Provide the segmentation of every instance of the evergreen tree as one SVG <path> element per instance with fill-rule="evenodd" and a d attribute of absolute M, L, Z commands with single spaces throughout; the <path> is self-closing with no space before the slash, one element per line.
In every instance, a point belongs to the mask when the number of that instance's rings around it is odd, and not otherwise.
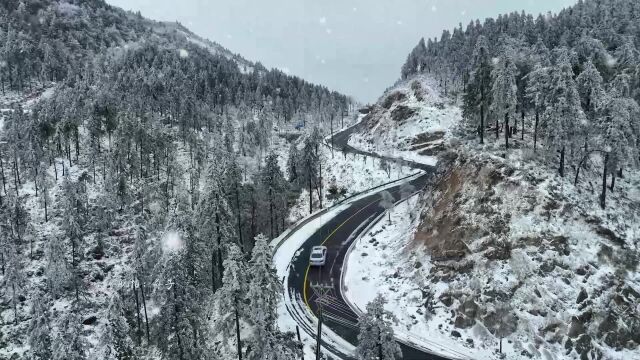
<path fill-rule="evenodd" d="M 515 111 L 517 103 L 517 92 L 516 79 L 517 69 L 513 61 L 505 54 L 499 60 L 492 73 L 493 80 L 492 91 L 492 97 L 493 101 L 491 107 L 496 115 L 496 136 L 498 136 L 498 119 L 504 115 L 505 144 L 507 150 L 509 147 L 509 138 L 511 135 L 511 131 L 509 123 L 509 118 Z"/>
<path fill-rule="evenodd" d="M 279 209 L 279 205 L 281 202 L 277 200 L 287 195 L 288 189 L 288 185 L 280 168 L 277 155 L 272 153 L 267 156 L 265 164 L 260 175 L 260 180 L 264 194 L 266 194 L 269 208 L 269 222 L 271 238 L 275 238 L 277 236 L 278 218 L 278 214 L 284 215 L 283 212 L 285 209 Z"/>
<path fill-rule="evenodd" d="M 365 315 L 359 319 L 359 324 L 358 344 L 356 350 L 356 355 L 359 360 L 370 360 L 374 359 L 387 360 L 400 359 L 402 355 L 400 347 L 394 339 L 394 332 L 391 323 L 398 321 L 392 314 L 384 309 L 385 299 L 379 295 L 367 305 Z"/>
<path fill-rule="evenodd" d="M 605 96 L 603 86 L 603 79 L 598 70 L 590 59 L 589 59 L 585 65 L 584 69 L 576 79 L 576 83 L 581 100 L 581 103 L 585 113 L 588 115 L 589 119 L 594 119 L 601 105 L 600 103 Z"/>
<path fill-rule="evenodd" d="M 108 360 L 132 360 L 136 358 L 134 352 L 134 346 L 130 336 L 130 329 L 125 317 L 121 300 L 119 294 L 114 294 L 111 298 L 108 310 L 105 329 L 102 340 L 102 345 L 104 348 L 103 359 Z"/>
<path fill-rule="evenodd" d="M 16 245 L 11 241 L 4 250 L 4 261 L 6 261 L 6 269 L 4 272 L 4 282 L 6 289 L 6 293 L 10 295 L 11 299 L 10 300 L 13 308 L 14 322 L 17 325 L 19 321 L 18 306 L 19 301 L 18 296 L 23 287 L 25 282 L 24 269 L 22 254 L 17 251 Z"/>
<path fill-rule="evenodd" d="M 82 360 L 86 359 L 86 355 L 85 350 L 87 346 L 86 340 L 82 337 L 82 325 L 80 317 L 76 313 L 78 310 L 75 304 L 74 308 L 62 317 L 57 326 L 57 335 L 53 343 L 53 360 Z"/>
<path fill-rule="evenodd" d="M 546 143 L 551 153 L 560 152 L 560 161 L 559 170 L 560 176 L 564 176 L 565 158 L 567 150 L 570 150 L 570 154 L 577 157 L 579 146 L 576 146 L 576 140 L 582 140 L 582 137 L 578 138 L 576 135 L 581 134 L 586 126 L 587 122 L 581 107 L 579 95 L 576 84 L 573 78 L 573 72 L 566 51 L 559 55 L 558 64 L 553 67 L 550 77 L 550 86 L 548 94 L 548 105 L 543 115 L 543 129 Z"/>
<path fill-rule="evenodd" d="M 259 234 L 256 238 L 255 246 L 253 250 L 249 268 L 250 282 L 248 286 L 247 297 L 250 301 L 250 306 L 247 314 L 249 320 L 255 328 L 255 340 L 251 350 L 258 354 L 263 353 L 268 351 L 267 347 L 270 346 L 267 341 L 270 337 L 274 337 L 277 332 L 277 327 L 276 325 L 278 304 L 282 290 L 282 286 L 277 276 L 272 259 L 272 250 L 265 235 Z"/>
<path fill-rule="evenodd" d="M 38 296 L 34 297 L 31 312 L 31 317 L 29 329 L 28 340 L 31 351 L 31 358 L 35 360 L 47 360 L 52 358 L 52 341 L 51 334 L 52 332 L 51 321 L 47 305 L 43 303 L 46 298 L 46 294 L 41 294 Z"/>
<path fill-rule="evenodd" d="M 480 138 L 480 144 L 484 143 L 485 113 L 488 105 L 491 101 L 491 88 L 492 84 L 491 73 L 492 69 L 487 40 L 484 36 L 480 36 L 477 40 L 472 58 L 470 80 L 466 86 L 466 90 L 464 94 L 463 113 L 468 118 L 472 118 L 478 109 L 479 111 L 479 124 L 478 131 Z"/>
<path fill-rule="evenodd" d="M 249 277 L 247 271 L 247 266 L 238 247 L 234 244 L 229 244 L 227 253 L 227 257 L 224 263 L 224 274 L 222 286 L 216 293 L 218 320 L 217 327 L 220 331 L 226 343 L 235 336 L 235 343 L 237 348 L 236 353 L 242 352 L 242 348 L 240 336 L 240 325 L 241 319 L 246 319 L 248 313 L 245 302 L 249 281 Z"/>

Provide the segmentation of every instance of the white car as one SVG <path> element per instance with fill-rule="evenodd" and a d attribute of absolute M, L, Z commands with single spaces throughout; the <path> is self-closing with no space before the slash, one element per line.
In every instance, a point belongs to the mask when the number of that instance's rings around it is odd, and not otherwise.
<path fill-rule="evenodd" d="M 323 246 L 314 246 L 311 251 L 310 260 L 309 259 L 310 265 L 311 266 L 322 266 L 326 264 L 327 247 Z"/>

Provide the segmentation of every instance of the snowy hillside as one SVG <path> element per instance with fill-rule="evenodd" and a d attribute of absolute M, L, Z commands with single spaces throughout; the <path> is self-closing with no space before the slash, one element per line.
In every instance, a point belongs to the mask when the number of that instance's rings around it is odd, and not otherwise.
<path fill-rule="evenodd" d="M 1 1 L 0 55 L 0 359 L 67 360 L 94 359 L 225 359 L 239 356 L 258 358 L 277 353 L 287 359 L 299 358 L 300 347 L 293 334 L 277 327 L 277 312 L 281 291 L 268 242 L 286 230 L 307 183 L 314 183 L 313 192 L 334 188 L 338 193 L 331 201 L 368 185 L 369 180 L 351 186 L 340 177 L 356 164 L 332 164 L 332 176 L 320 178 L 319 169 L 329 165 L 315 150 L 322 145 L 318 136 L 307 142 L 307 150 L 290 157 L 290 144 L 314 131 L 325 132 L 321 118 L 327 114 L 344 112 L 350 107 L 348 97 L 275 70 L 267 70 L 189 32 L 182 25 L 155 22 L 111 6 L 100 0 L 30 1 Z M 292 128 L 298 118 L 306 119 L 306 127 L 282 136 L 278 128 Z M 297 178 L 287 177 L 287 164 L 298 168 Z M 371 170 L 362 164 L 362 179 Z M 376 176 L 389 176 L 380 169 Z"/>
<path fill-rule="evenodd" d="M 358 149 L 376 153 L 394 158 L 398 157 L 430 165 L 435 165 L 437 161 L 436 155 L 443 147 L 443 143 L 450 135 L 451 128 L 455 125 L 461 116 L 459 108 L 451 104 L 449 100 L 441 95 L 436 83 L 430 77 L 422 76 L 414 78 L 409 81 L 401 81 L 385 93 L 376 104 L 372 106 L 367 114 L 362 117 L 358 130 L 349 140 L 349 144 Z"/>
<path fill-rule="evenodd" d="M 640 37 L 633 26 L 638 20 L 640 2 L 628 0 L 610 1 L 585 0 L 556 14 L 535 16 L 516 12 L 444 31 L 440 38 L 421 40 L 407 58 L 399 84 L 387 91 L 362 120 L 362 125 L 350 142 L 353 146 L 437 164 L 435 178 L 414 207 L 403 203 L 392 213 L 390 225 L 384 219 L 364 234 L 352 250 L 345 283 L 352 303 L 361 309 L 375 294 L 363 295 L 365 288 L 380 290 L 400 322 L 396 327 L 398 333 L 429 334 L 434 342 L 453 348 L 463 347 L 475 359 L 640 359 L 640 169 Z M 373 261 L 375 271 L 366 271 Z"/>

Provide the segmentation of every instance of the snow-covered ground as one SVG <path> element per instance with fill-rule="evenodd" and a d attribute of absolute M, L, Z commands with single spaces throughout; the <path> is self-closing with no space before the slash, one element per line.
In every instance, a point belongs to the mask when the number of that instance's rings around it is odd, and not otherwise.
<path fill-rule="evenodd" d="M 380 160 L 372 157 L 352 154 L 344 154 L 338 150 L 331 151 L 329 147 L 321 146 L 320 150 L 323 161 L 323 207 L 331 206 L 345 198 L 377 186 L 417 173 L 417 171 L 406 166 L 391 163 L 389 171 L 382 168 Z M 309 214 L 309 199 L 308 190 L 303 189 L 298 201 L 294 207 L 290 210 L 289 221 L 293 223 Z M 332 197 L 329 191 L 333 188 L 344 192 L 343 196 Z M 314 210 L 317 206 L 317 193 L 314 192 Z M 288 147 L 286 153 L 282 153 L 281 158 L 286 161 L 288 154 Z"/>
<path fill-rule="evenodd" d="M 359 238 L 355 241 L 349 251 L 343 275 L 342 284 L 347 301 L 361 314 L 367 306 L 378 294 L 382 294 L 387 302 L 385 308 L 393 313 L 399 320 L 394 327 L 395 334 L 401 340 L 414 343 L 435 353 L 455 359 L 479 358 L 480 352 L 470 348 L 463 340 L 452 341 L 449 334 L 450 331 L 446 312 L 439 317 L 426 318 L 422 290 L 428 287 L 423 272 L 429 272 L 429 264 L 422 263 L 425 253 L 422 249 L 412 250 L 407 247 L 408 241 L 415 231 L 420 209 L 418 194 L 398 204 L 389 213 L 384 214 Z"/>

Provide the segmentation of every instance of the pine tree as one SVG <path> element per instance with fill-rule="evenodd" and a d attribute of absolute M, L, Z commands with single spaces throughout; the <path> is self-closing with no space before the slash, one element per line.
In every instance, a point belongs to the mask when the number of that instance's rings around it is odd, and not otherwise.
<path fill-rule="evenodd" d="M 46 298 L 46 294 L 42 293 L 40 295 L 33 298 L 33 303 L 31 311 L 31 319 L 30 321 L 28 342 L 31 349 L 31 358 L 35 360 L 47 360 L 52 358 L 52 341 L 51 334 L 52 332 L 51 321 L 47 305 L 43 303 Z"/>
<path fill-rule="evenodd" d="M 316 146 L 311 138 L 305 139 L 305 141 L 301 156 L 300 157 L 300 165 L 299 167 L 301 176 L 299 178 L 300 186 L 307 187 L 309 194 L 309 208 L 311 214 L 313 211 L 313 186 L 319 182 L 319 159 L 316 153 Z"/>
<path fill-rule="evenodd" d="M 282 290 L 282 286 L 277 276 L 272 259 L 272 250 L 265 235 L 259 234 L 256 238 L 255 246 L 253 250 L 249 268 L 250 282 L 248 288 L 247 297 L 250 301 L 250 306 L 247 313 L 249 321 L 252 323 L 255 329 L 255 338 L 254 345 L 252 350 L 258 354 L 266 351 L 267 344 L 265 342 L 268 337 L 273 337 L 277 330 L 276 322 L 278 317 L 277 313 L 278 305 Z"/>
<path fill-rule="evenodd" d="M 218 320 L 217 327 L 221 332 L 226 344 L 235 334 L 236 352 L 237 356 L 241 358 L 242 348 L 240 334 L 240 322 L 247 317 L 247 310 L 245 302 L 249 281 L 249 277 L 247 271 L 247 266 L 238 247 L 234 244 L 229 244 L 227 254 L 227 258 L 224 262 L 224 273 L 222 287 L 216 292 Z"/>
<path fill-rule="evenodd" d="M 548 105 L 543 115 L 543 130 L 546 143 L 552 153 L 556 151 L 560 153 L 560 164 L 558 169 L 561 176 L 564 176 L 565 160 L 567 150 L 570 150 L 570 154 L 574 156 L 578 156 L 578 151 L 577 140 L 582 140 L 582 137 L 578 138 L 576 135 L 585 133 L 583 129 L 587 126 L 587 122 L 581 107 L 580 98 L 575 81 L 574 82 L 572 69 L 566 49 L 559 54 L 558 64 L 553 67 L 550 77 L 550 85 L 547 100 Z"/>
<path fill-rule="evenodd" d="M 125 317 L 121 300 L 119 294 L 115 294 L 111 297 L 106 320 L 106 327 L 101 340 L 103 348 L 103 359 L 108 360 L 131 360 L 135 359 L 134 345 L 130 337 L 130 329 Z"/>
<path fill-rule="evenodd" d="M 73 308 L 62 317 L 57 326 L 57 336 L 55 337 L 53 349 L 53 360 L 82 360 L 86 359 L 86 355 L 85 350 L 87 346 L 86 340 L 82 337 L 82 325 L 80 317 L 76 313 L 78 310 L 75 304 Z"/>
<path fill-rule="evenodd" d="M 19 321 L 18 306 L 18 296 L 20 291 L 22 290 L 25 283 L 23 259 L 21 253 L 18 253 L 15 243 L 10 242 L 4 250 L 4 261 L 6 261 L 6 270 L 4 274 L 4 281 L 6 288 L 6 293 L 11 296 L 11 303 L 13 308 L 14 322 L 17 325 Z"/>
<path fill-rule="evenodd" d="M 201 249 L 202 253 L 199 255 L 208 257 L 209 266 L 202 268 L 209 269 L 212 291 L 215 291 L 220 285 L 223 273 L 223 249 L 225 245 L 230 242 L 234 233 L 234 229 L 231 216 L 232 212 L 226 200 L 227 197 L 223 187 L 224 171 L 225 164 L 212 162 L 208 168 L 206 177 L 207 181 L 203 190 L 196 212 L 197 216 L 196 220 Z"/>
<path fill-rule="evenodd" d="M 300 153 L 297 147 L 296 143 L 292 143 L 290 147 L 289 152 L 287 163 L 287 170 L 288 178 L 289 182 L 293 183 L 297 181 L 299 174 L 298 175 L 299 170 L 297 167 L 300 161 L 299 159 Z"/>
<path fill-rule="evenodd" d="M 485 115 L 485 111 L 490 103 L 492 82 L 491 75 L 491 61 L 489 53 L 489 48 L 487 40 L 484 36 L 480 36 L 477 40 L 472 58 L 472 69 L 469 82 L 466 86 L 466 90 L 464 96 L 463 110 L 466 117 L 469 118 L 473 117 L 477 108 L 479 111 L 479 122 L 478 131 L 480 138 L 480 143 L 484 144 Z"/>
<path fill-rule="evenodd" d="M 584 69 L 576 79 L 576 84 L 581 98 L 581 102 L 585 113 L 589 116 L 590 119 L 594 119 L 598 110 L 601 106 L 601 102 L 604 97 L 603 79 L 599 72 L 591 60 L 590 58 L 586 63 Z"/>
<path fill-rule="evenodd" d="M 394 338 L 394 332 L 391 324 L 397 320 L 394 315 L 384 309 L 385 299 L 379 295 L 366 306 L 366 313 L 359 321 L 359 325 L 358 344 L 356 350 L 356 355 L 359 360 L 369 360 L 374 359 L 389 360 L 400 359 L 402 355 L 400 347 Z"/>
<path fill-rule="evenodd" d="M 277 236 L 278 217 L 277 219 L 278 213 L 282 213 L 285 209 L 278 209 L 279 199 L 284 196 L 286 196 L 288 189 L 288 185 L 280 168 L 277 154 L 272 153 L 267 156 L 265 164 L 260 174 L 260 181 L 264 194 L 266 194 L 269 208 L 269 222 L 271 239 Z"/>
<path fill-rule="evenodd" d="M 84 215 L 83 202 L 78 191 L 78 187 L 76 183 L 72 183 L 67 172 L 63 184 L 64 197 L 61 210 L 63 217 L 62 227 L 66 238 L 70 245 L 71 263 L 73 274 L 73 282 L 76 298 L 76 302 L 79 298 L 80 284 L 80 272 L 78 268 L 84 253 L 84 233 L 83 229 L 84 219 Z"/>
<path fill-rule="evenodd" d="M 496 115 L 496 137 L 498 134 L 498 119 L 504 115 L 505 144 L 507 150 L 509 147 L 509 138 L 511 135 L 511 131 L 509 123 L 509 118 L 515 111 L 517 103 L 517 90 L 516 81 L 517 69 L 513 61 L 504 53 L 499 60 L 492 73 L 493 80 L 492 91 L 492 97 L 493 101 L 491 107 Z"/>

